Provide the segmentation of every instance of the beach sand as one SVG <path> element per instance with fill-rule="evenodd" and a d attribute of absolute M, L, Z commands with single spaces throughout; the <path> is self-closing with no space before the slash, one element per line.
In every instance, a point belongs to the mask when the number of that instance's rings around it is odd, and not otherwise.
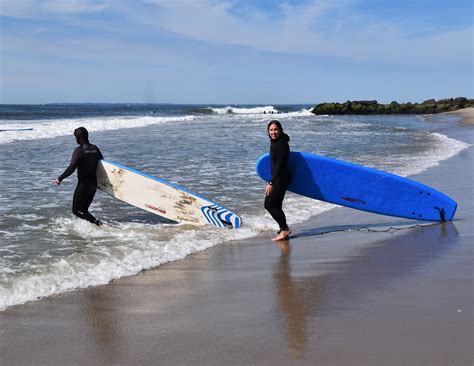
<path fill-rule="evenodd" d="M 288 242 L 275 244 L 270 239 L 274 233 L 268 232 L 247 240 L 223 244 L 172 263 L 100 286 L 76 291 L 13 307 L 0 313 L 0 365 L 242 365 L 473 365 L 473 215 L 473 161 L 474 148 L 470 147 L 459 154 L 412 178 L 442 191 L 458 201 L 458 210 L 454 221 L 441 224 L 418 222 L 370 214 L 340 207 L 292 228 L 294 235 Z M 474 145 L 474 128 L 469 125 L 457 124 L 441 132 Z"/>
<path fill-rule="evenodd" d="M 467 108 L 456 111 L 443 113 L 446 114 L 453 115 L 457 115 L 461 117 L 462 119 L 461 123 L 465 125 L 474 125 L 474 108 L 470 107 L 472 108 Z"/>

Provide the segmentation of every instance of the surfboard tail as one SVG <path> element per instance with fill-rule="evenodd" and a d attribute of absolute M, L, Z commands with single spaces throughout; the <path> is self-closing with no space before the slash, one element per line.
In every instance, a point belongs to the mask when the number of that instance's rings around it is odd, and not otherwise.
<path fill-rule="evenodd" d="M 223 228 L 225 227 L 236 228 L 240 228 L 242 224 L 241 218 L 227 209 L 221 206 L 215 204 L 213 205 L 205 206 L 201 207 L 201 211 L 204 216 L 209 224 L 215 226 Z"/>
<path fill-rule="evenodd" d="M 434 209 L 439 212 L 439 220 L 440 222 L 451 221 L 453 220 L 457 209 L 457 203 L 453 200 L 451 200 L 452 202 L 451 206 L 446 208 L 439 206 L 434 206 Z"/>

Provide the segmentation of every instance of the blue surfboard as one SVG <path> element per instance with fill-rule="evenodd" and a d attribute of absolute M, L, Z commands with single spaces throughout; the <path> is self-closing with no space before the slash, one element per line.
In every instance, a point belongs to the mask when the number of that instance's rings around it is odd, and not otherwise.
<path fill-rule="evenodd" d="M 12 132 L 27 131 L 31 131 L 34 129 L 32 128 L 10 128 L 6 129 L 0 129 L 0 132 Z"/>
<path fill-rule="evenodd" d="M 456 202 L 444 194 L 430 187 L 406 178 L 390 173 L 336 159 L 303 152 L 290 152 L 289 166 L 292 176 L 292 182 L 289 187 L 289 191 L 311 198 L 364 211 L 391 216 L 428 221 L 449 221 L 453 219 L 457 206 Z M 269 154 L 265 154 L 258 159 L 256 166 L 257 173 L 262 179 L 267 181 L 271 180 Z"/>

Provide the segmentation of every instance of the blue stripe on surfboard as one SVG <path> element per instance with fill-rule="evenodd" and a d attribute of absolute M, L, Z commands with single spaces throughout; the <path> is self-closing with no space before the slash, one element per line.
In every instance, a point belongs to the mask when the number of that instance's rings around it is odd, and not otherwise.
<path fill-rule="evenodd" d="M 217 205 L 213 205 L 211 206 L 205 206 L 201 207 L 201 211 L 205 217 L 208 222 L 212 225 L 223 227 L 229 223 L 235 228 L 241 228 L 241 221 L 240 217 L 229 211 L 221 206 Z"/>
<path fill-rule="evenodd" d="M 221 209 L 217 211 L 217 217 L 221 220 L 219 221 L 230 222 L 229 216 L 231 216 L 231 215 L 228 211 L 224 209 Z"/>
<path fill-rule="evenodd" d="M 209 218 L 211 222 L 214 226 L 222 227 L 223 226 L 221 222 L 215 217 L 215 212 L 210 208 L 214 208 L 214 206 L 210 207 L 204 207 L 204 210 Z"/>
<path fill-rule="evenodd" d="M 224 215 L 222 220 L 226 222 L 231 222 L 232 214 L 230 213 L 228 213 Z"/>
<path fill-rule="evenodd" d="M 240 218 L 236 215 L 229 211 L 225 209 L 222 209 L 218 211 L 218 217 L 219 217 L 221 221 L 229 223 L 231 223 L 235 228 L 239 228 L 240 226 Z M 232 218 L 235 218 L 233 221 Z"/>
<path fill-rule="evenodd" d="M 240 217 L 239 216 L 235 216 L 235 222 L 236 220 L 235 226 L 236 228 L 240 228 L 242 225 L 242 221 Z"/>
<path fill-rule="evenodd" d="M 215 205 L 213 208 L 212 216 L 213 216 L 215 220 L 217 220 L 222 227 L 226 226 L 225 225 L 222 221 L 221 217 L 221 213 L 223 209 L 221 206 Z M 224 209 L 224 211 L 228 211 L 226 210 Z"/>
<path fill-rule="evenodd" d="M 209 223 L 215 226 L 222 227 L 224 227 L 224 225 L 216 216 L 215 205 L 211 206 L 205 206 L 201 207 L 201 211 L 204 215 Z"/>
<path fill-rule="evenodd" d="M 207 206 L 202 206 L 200 209 L 202 213 L 206 219 L 209 224 L 211 225 L 215 225 L 208 213 L 208 211 Z"/>
<path fill-rule="evenodd" d="M 205 215 L 207 218 L 209 223 L 215 226 L 219 226 L 220 222 L 217 221 L 213 215 L 213 213 L 211 209 L 207 206 L 206 206 L 201 209 L 201 210 Z"/>

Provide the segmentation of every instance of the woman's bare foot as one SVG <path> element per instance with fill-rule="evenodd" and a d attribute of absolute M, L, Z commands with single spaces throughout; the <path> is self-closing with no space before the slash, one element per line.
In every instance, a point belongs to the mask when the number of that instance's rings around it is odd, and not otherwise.
<path fill-rule="evenodd" d="M 278 241 L 287 240 L 289 235 L 291 234 L 291 230 L 289 229 L 287 230 L 281 230 L 277 236 L 273 238 L 272 237 L 272 241 Z"/>

